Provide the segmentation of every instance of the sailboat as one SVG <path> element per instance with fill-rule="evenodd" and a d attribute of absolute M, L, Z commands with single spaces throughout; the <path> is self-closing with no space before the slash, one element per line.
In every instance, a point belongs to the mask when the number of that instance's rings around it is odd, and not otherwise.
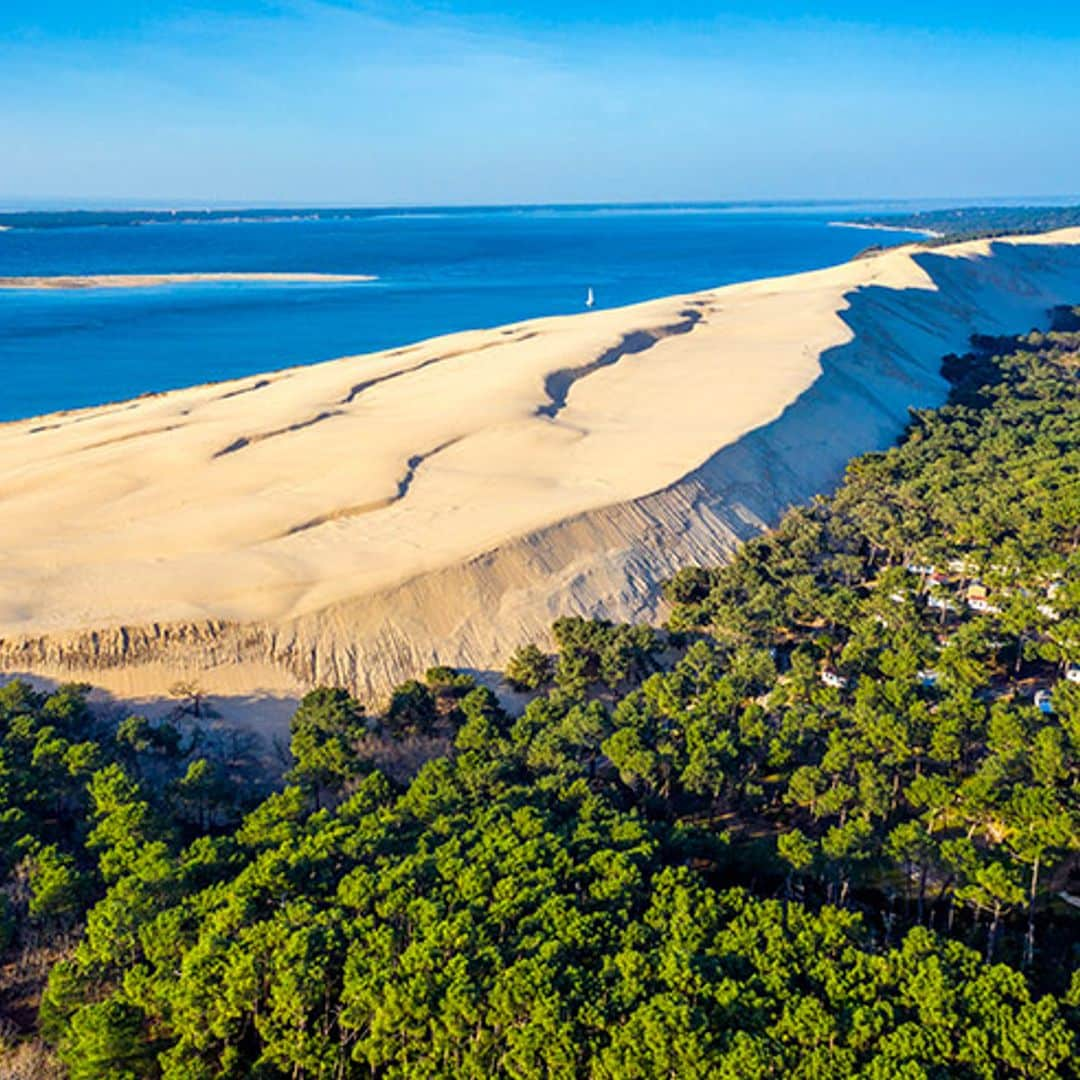
<path fill-rule="evenodd" d="M 594 292 L 592 287 L 588 287 L 587 296 L 585 302 L 585 306 L 591 309 L 595 303 Z"/>

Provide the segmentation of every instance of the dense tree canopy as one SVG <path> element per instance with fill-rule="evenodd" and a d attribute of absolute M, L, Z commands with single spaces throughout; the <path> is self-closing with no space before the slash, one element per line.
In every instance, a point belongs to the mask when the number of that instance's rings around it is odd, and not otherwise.
<path fill-rule="evenodd" d="M 1080 1002 L 1076 894 L 1080 741 L 1080 335 L 1065 329 L 1015 340 L 978 341 L 973 355 L 945 361 L 954 392 L 945 408 L 917 414 L 899 447 L 853 461 L 837 494 L 797 509 L 723 568 L 686 568 L 668 586 L 672 618 L 664 630 L 572 618 L 554 624 L 555 656 L 528 645 L 511 658 L 509 681 L 534 695 L 517 716 L 466 675 L 441 667 L 397 689 L 384 715 L 368 717 L 344 689 L 315 689 L 292 720 L 292 768 L 282 789 L 244 802 L 231 756 L 211 753 L 192 724 L 98 723 L 75 686 L 45 696 L 16 681 L 0 689 L 0 942 L 9 958 L 46 941 L 54 962 L 40 1006 L 39 1029 L 73 1077 L 477 1077 L 980 1078 L 1074 1076 Z M 406 777 L 382 768 L 387 744 L 435 747 Z"/>

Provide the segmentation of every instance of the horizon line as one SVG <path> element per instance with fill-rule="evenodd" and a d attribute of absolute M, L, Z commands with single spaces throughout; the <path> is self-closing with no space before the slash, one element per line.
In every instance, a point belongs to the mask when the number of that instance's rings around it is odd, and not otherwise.
<path fill-rule="evenodd" d="M 991 206 L 1002 203 L 1020 205 L 1022 200 L 1033 200 L 1029 205 L 1062 206 L 1074 202 L 1080 204 L 1080 194 L 1021 194 L 988 196 L 952 195 L 845 197 L 805 197 L 715 199 L 536 201 L 505 201 L 434 203 L 349 203 L 342 201 L 292 201 L 256 200 L 245 202 L 231 200 L 161 199 L 124 201 L 104 198 L 85 201 L 64 197 L 0 197 L 0 214 L 141 212 L 216 213 L 232 211 L 271 212 L 276 210 L 349 211 L 418 210 L 463 211 L 514 209 L 600 209 L 611 208 L 644 209 L 760 207 L 771 206 L 836 206 L 854 204 L 913 204 L 931 202 L 950 203 L 949 208 L 963 209 L 974 206 Z"/>

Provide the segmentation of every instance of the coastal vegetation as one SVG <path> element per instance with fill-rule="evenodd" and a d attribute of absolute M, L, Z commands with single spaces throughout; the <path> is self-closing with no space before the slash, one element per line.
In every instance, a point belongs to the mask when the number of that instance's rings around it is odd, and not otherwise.
<path fill-rule="evenodd" d="M 8 1054 L 81 1078 L 354 1077 L 648 1077 L 981 1078 L 1074 1076 L 1080 1004 L 1077 870 L 1080 834 L 1080 318 L 1060 310 L 1050 333 L 973 341 L 970 355 L 944 359 L 951 397 L 941 409 L 915 412 L 899 446 L 853 460 L 837 493 L 791 510 L 775 531 L 746 543 L 728 567 L 686 567 L 666 586 L 672 614 L 664 629 L 575 618 L 554 623 L 554 651 L 526 645 L 511 658 L 506 681 L 530 699 L 515 715 L 468 675 L 439 667 L 397 689 L 384 715 L 370 715 L 342 688 L 312 690 L 293 717 L 290 770 L 276 791 L 259 787 L 247 745 L 214 742 L 190 710 L 173 723 L 94 718 L 79 686 L 41 695 L 17 680 L 0 689 L 0 1011 Z"/>
<path fill-rule="evenodd" d="M 925 231 L 931 234 L 924 246 L 933 246 L 973 239 L 1047 232 L 1080 226 L 1080 206 L 982 206 L 918 211 L 908 214 L 892 214 L 877 216 L 867 220 L 866 224 Z"/>

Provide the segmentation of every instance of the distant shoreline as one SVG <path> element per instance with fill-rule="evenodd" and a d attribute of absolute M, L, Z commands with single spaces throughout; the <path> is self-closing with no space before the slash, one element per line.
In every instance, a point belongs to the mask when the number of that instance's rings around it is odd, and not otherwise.
<path fill-rule="evenodd" d="M 69 290 L 108 288 L 138 288 L 177 284 L 266 282 L 275 283 L 332 283 L 365 282 L 376 280 L 373 275 L 257 272 L 253 273 L 193 273 L 30 276 L 0 277 L 0 289 Z"/>
<path fill-rule="evenodd" d="M 914 233 L 936 239 L 944 239 L 946 234 L 936 230 L 921 228 L 901 226 L 894 226 L 870 223 L 837 221 L 832 221 L 827 224 L 832 227 L 889 232 Z"/>

